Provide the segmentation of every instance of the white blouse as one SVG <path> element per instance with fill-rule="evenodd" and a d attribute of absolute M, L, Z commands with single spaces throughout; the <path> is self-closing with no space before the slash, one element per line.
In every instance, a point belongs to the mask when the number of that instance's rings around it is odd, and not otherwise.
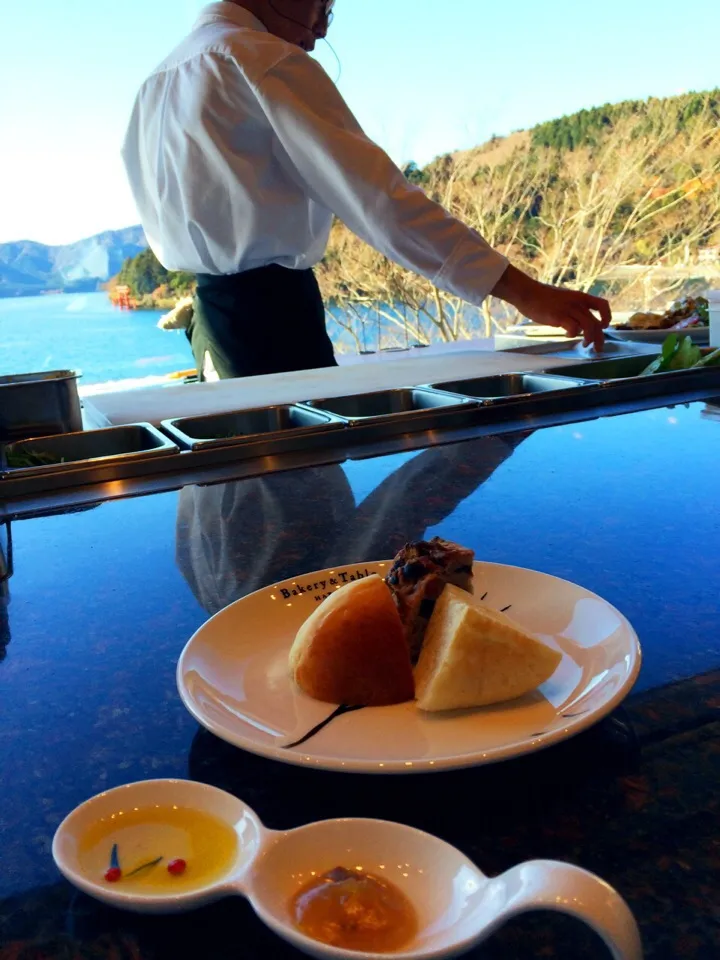
<path fill-rule="evenodd" d="M 481 237 L 408 182 L 386 153 L 366 136 L 323 68 L 301 49 L 273 36 L 248 10 L 227 1 L 206 7 L 189 35 L 144 82 L 137 97 L 123 147 L 123 160 L 148 242 L 166 269 L 212 274 L 233 274 L 271 263 L 297 269 L 313 267 L 325 253 L 333 215 L 388 258 L 428 278 L 439 287 L 478 306 L 497 283 L 508 262 Z"/>

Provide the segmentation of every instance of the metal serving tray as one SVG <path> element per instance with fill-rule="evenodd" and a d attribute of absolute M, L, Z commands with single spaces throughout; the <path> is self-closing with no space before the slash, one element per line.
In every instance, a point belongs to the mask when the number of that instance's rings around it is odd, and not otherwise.
<path fill-rule="evenodd" d="M 660 354 L 656 353 L 608 359 L 581 361 L 572 364 L 554 367 L 547 372 L 553 375 L 560 376 L 580 377 L 586 380 L 603 381 L 625 379 L 639 376 Z M 661 377 L 667 374 L 654 374 L 653 377 Z"/>
<path fill-rule="evenodd" d="M 77 388 L 78 373 L 68 370 L 51 371 L 0 376 L 0 441 L 12 441 L 32 436 L 68 433 L 83 430 L 81 406 Z"/>
<path fill-rule="evenodd" d="M 285 452 L 298 445 L 304 448 L 322 442 L 328 431 L 345 428 L 345 422 L 332 414 L 292 404 L 242 410 L 220 414 L 162 420 L 161 427 L 184 449 L 195 450 L 217 447 L 238 446 L 244 448 L 238 453 L 250 456 L 257 456 L 272 452 Z"/>
<path fill-rule="evenodd" d="M 101 429 L 33 438 L 7 444 L 3 447 L 0 470 L 0 480 L 23 477 L 39 477 L 69 473 L 86 473 L 89 480 L 79 478 L 77 482 L 88 482 L 107 478 L 107 468 L 116 468 L 119 464 L 137 463 L 152 458 L 179 453 L 178 446 L 149 424 L 140 423 Z M 13 454 L 47 454 L 59 461 L 41 465 L 14 467 L 7 465 Z"/>
<path fill-rule="evenodd" d="M 457 396 L 439 395 L 451 400 L 451 406 L 428 408 L 429 419 L 414 419 L 414 414 L 379 417 L 379 426 L 364 427 L 361 419 L 353 429 L 340 429 L 325 433 L 320 448 L 309 449 L 315 441 L 315 434 L 306 435 L 294 451 L 276 456 L 264 455 L 262 442 L 180 451 L 174 444 L 165 456 L 111 457 L 104 461 L 81 461 L 76 468 L 53 473 L 43 468 L 33 476 L 14 469 L 0 478 L 0 520 L 35 515 L 42 504 L 44 509 L 64 510 L 142 492 L 177 489 L 187 484 L 224 482 L 300 467 L 308 467 L 409 451 L 512 430 L 527 430 L 700 400 L 713 404 L 720 395 L 720 369 L 704 368 L 676 375 L 626 378 L 613 381 L 595 381 L 566 392 L 554 391 L 508 398 L 506 402 L 482 404 L 476 401 L 457 406 Z"/>
<path fill-rule="evenodd" d="M 308 407 L 328 412 L 343 419 L 353 429 L 365 428 L 374 435 L 418 430 L 429 424 L 449 425 L 450 421 L 462 423 L 472 418 L 473 412 L 477 412 L 479 404 L 465 397 L 455 396 L 423 387 L 414 387 L 380 391 L 355 395 L 312 400 L 307 402 Z"/>
<path fill-rule="evenodd" d="M 439 382 L 429 385 L 433 389 L 480 400 L 486 403 L 502 402 L 510 399 L 529 398 L 533 395 L 544 393 L 561 393 L 574 390 L 588 383 L 583 379 L 541 374 L 510 373 L 469 379 Z"/>

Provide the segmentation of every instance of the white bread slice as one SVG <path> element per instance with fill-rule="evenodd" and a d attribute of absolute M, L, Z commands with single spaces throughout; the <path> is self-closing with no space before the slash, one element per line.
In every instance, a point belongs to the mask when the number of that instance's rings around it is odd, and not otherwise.
<path fill-rule="evenodd" d="M 508 617 L 473 600 L 469 594 L 454 585 L 447 585 L 437 602 L 426 632 L 423 647 L 415 671 L 415 685 L 418 708 L 427 711 L 439 711 L 484 706 L 517 698 L 534 689 L 550 678 L 562 659 L 562 655 L 527 633 Z"/>

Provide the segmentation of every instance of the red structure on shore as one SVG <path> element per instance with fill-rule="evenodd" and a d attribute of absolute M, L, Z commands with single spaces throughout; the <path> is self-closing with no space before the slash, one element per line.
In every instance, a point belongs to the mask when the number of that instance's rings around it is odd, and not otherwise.
<path fill-rule="evenodd" d="M 113 305 L 121 309 L 135 309 L 136 303 L 131 294 L 130 288 L 126 285 L 117 285 L 110 293 L 110 298 Z"/>

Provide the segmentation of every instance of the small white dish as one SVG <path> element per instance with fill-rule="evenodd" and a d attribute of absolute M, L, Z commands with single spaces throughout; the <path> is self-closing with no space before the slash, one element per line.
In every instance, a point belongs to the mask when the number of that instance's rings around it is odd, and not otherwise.
<path fill-rule="evenodd" d="M 585 730 L 613 709 L 630 692 L 642 660 L 637 636 L 626 619 L 608 602 L 580 586 L 536 571 L 493 563 L 475 563 L 475 594 L 499 611 L 510 606 L 509 615 L 564 655 L 551 680 L 526 697 L 482 709 L 430 714 L 419 711 L 413 702 L 346 712 L 327 722 L 338 708 L 309 698 L 292 683 L 287 658 L 298 628 L 324 596 L 352 578 L 370 573 L 387 574 L 391 560 L 310 573 L 260 590 L 222 609 L 194 634 L 180 657 L 176 674 L 180 696 L 191 714 L 213 734 L 240 748 L 287 763 L 331 770 L 382 774 L 428 772 L 479 765 L 534 752 Z M 309 740 L 306 734 L 321 727 Z"/>
<path fill-rule="evenodd" d="M 241 801 L 226 792 L 199 782 L 168 779 L 135 782 L 101 793 L 80 805 L 65 818 L 56 831 L 52 846 L 53 857 L 59 869 L 71 883 L 91 896 L 113 906 L 144 913 L 168 913 L 179 912 L 211 902 L 228 893 L 235 892 L 234 883 L 242 877 L 260 849 L 266 831 L 257 816 Z M 122 883 L 106 883 L 101 875 L 92 876 L 82 868 L 80 856 L 80 839 L 92 825 L 99 821 L 135 808 L 147 809 L 156 805 L 174 805 L 211 814 L 233 827 L 238 839 L 238 853 L 226 876 L 209 887 L 171 893 L 153 893 L 124 888 Z"/>
<path fill-rule="evenodd" d="M 224 791 L 196 782 L 176 780 L 141 781 L 105 792 L 81 805 L 60 824 L 53 841 L 53 856 L 60 871 L 71 883 L 91 896 L 119 908 L 144 913 L 170 913 L 195 908 L 232 894 L 246 897 L 259 918 L 276 933 L 307 954 L 325 960 L 344 960 L 355 955 L 378 960 L 392 956 L 406 960 L 431 960 L 460 955 L 477 945 L 513 916 L 545 908 L 569 914 L 590 925 L 605 941 L 614 960 L 643 960 L 639 931 L 629 908 L 616 891 L 594 875 L 569 864 L 550 861 L 527 861 L 494 878 L 487 877 L 457 849 L 429 834 L 401 824 L 375 820 L 345 819 L 322 821 L 284 832 L 267 830 L 249 807 Z M 147 895 L 122 891 L 120 884 L 108 884 L 84 873 L 78 858 L 78 845 L 83 832 L 100 817 L 127 807 L 172 803 L 213 814 L 234 828 L 238 836 L 238 855 L 226 874 L 205 887 L 181 894 Z M 392 954 L 360 953 L 339 949 L 308 938 L 293 925 L 289 907 L 292 897 L 315 875 L 340 866 L 382 876 L 401 889 L 416 909 L 420 932 L 408 947 Z"/>

